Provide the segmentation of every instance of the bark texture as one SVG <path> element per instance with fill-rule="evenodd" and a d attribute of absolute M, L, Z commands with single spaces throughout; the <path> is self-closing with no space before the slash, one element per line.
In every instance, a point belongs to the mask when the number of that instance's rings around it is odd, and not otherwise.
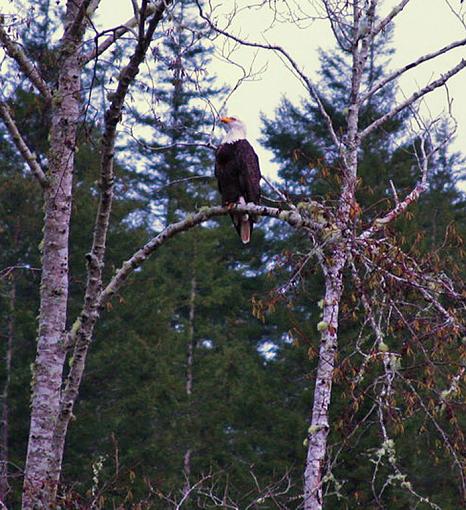
<path fill-rule="evenodd" d="M 52 125 L 50 135 L 49 172 L 49 185 L 45 192 L 45 212 L 40 300 L 39 331 L 36 359 L 34 365 L 31 419 L 23 492 L 23 510 L 52 508 L 57 486 L 57 474 L 52 465 L 52 442 L 59 409 L 62 374 L 65 357 L 64 334 L 66 323 L 68 292 L 68 244 L 72 199 L 72 185 L 77 126 L 80 114 L 81 92 L 79 53 L 83 29 L 78 22 L 84 1 L 71 1 L 67 3 L 65 31 L 60 44 L 60 71 L 57 89 L 52 100 Z"/>
<path fill-rule="evenodd" d="M 354 223 L 351 213 L 355 200 L 358 166 L 358 151 L 360 146 L 359 123 L 359 114 L 361 105 L 360 92 L 364 69 L 367 61 L 369 48 L 374 29 L 376 1 L 371 2 L 365 13 L 356 0 L 353 5 L 352 18 L 353 27 L 351 87 L 344 144 L 340 148 L 340 155 L 342 162 L 343 178 L 335 221 L 341 240 L 329 246 L 328 254 L 321 262 L 325 279 L 325 293 L 323 313 L 323 327 L 320 345 L 319 361 L 315 386 L 311 425 L 309 431 L 307 459 L 304 476 L 304 510 L 321 510 L 323 506 L 322 478 L 325 471 L 325 461 L 329 428 L 329 409 L 337 348 L 337 338 L 339 311 L 343 288 L 343 273 L 348 257 L 348 246 L 353 235 Z M 366 28 L 362 31 L 362 18 Z"/>
<path fill-rule="evenodd" d="M 322 323 L 324 328 L 322 332 L 319 354 L 319 360 L 315 385 L 311 424 L 308 436 L 308 451 L 305 471 L 304 504 L 305 510 L 314 510 L 322 508 L 322 476 L 324 472 L 328 431 L 329 433 L 329 410 L 332 388 L 332 384 L 337 348 L 337 340 L 339 308 L 343 287 L 343 268 L 346 262 L 343 250 L 342 249 L 334 265 L 324 270 L 326 283 Z"/>

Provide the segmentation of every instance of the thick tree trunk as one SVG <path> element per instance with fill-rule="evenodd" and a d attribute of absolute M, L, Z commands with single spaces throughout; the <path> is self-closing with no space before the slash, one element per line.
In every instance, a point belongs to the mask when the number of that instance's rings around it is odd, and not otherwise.
<path fill-rule="evenodd" d="M 83 1 L 69 1 L 67 5 L 65 32 L 61 42 L 60 55 L 61 62 L 58 86 L 52 102 L 52 123 L 50 135 L 49 172 L 49 186 L 45 193 L 45 212 L 41 284 L 40 294 L 39 334 L 33 378 L 31 422 L 25 472 L 22 509 L 29 510 L 41 508 L 48 509 L 53 506 L 58 480 L 57 475 L 51 468 L 53 434 L 58 417 L 63 367 L 65 358 L 64 337 L 66 323 L 68 292 L 68 244 L 72 199 L 72 184 L 77 126 L 80 114 L 81 65 L 78 58 L 82 34 L 79 18 Z"/>
<path fill-rule="evenodd" d="M 11 377 L 11 367 L 15 324 L 14 313 L 16 305 L 16 294 L 15 275 L 13 271 L 12 275 L 11 288 L 9 295 L 9 311 L 7 321 L 7 341 L 5 357 L 5 369 L 6 377 L 1 397 L 2 403 L 0 446 L 0 501 L 5 504 L 10 489 L 8 479 L 8 464 L 9 416 L 9 389 Z"/>
<path fill-rule="evenodd" d="M 304 479 L 304 510 L 322 510 L 322 477 L 324 466 L 329 428 L 329 407 L 330 403 L 335 359 L 337 348 L 337 337 L 339 310 L 340 301 L 343 287 L 342 282 L 343 275 L 342 271 L 346 261 L 343 249 L 337 248 L 334 260 L 334 265 L 324 268 L 326 287 L 324 302 L 321 340 L 319 356 L 319 361 L 315 386 L 311 425 L 309 429 L 307 460 Z"/>

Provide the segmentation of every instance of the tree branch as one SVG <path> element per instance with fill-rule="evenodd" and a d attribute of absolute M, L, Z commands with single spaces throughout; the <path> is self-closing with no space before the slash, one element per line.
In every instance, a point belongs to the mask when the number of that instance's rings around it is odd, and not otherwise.
<path fill-rule="evenodd" d="M 134 16 L 123 25 L 114 29 L 110 30 L 113 34 L 105 39 L 101 44 L 97 45 L 98 38 L 100 37 L 100 33 L 95 37 L 96 43 L 96 47 L 81 58 L 84 65 L 98 57 L 103 53 L 115 42 L 129 32 L 131 32 L 139 25 L 139 17 Z M 157 5 L 149 5 L 146 9 L 146 15 L 152 15 L 161 4 Z M 105 31 L 109 33 L 109 30 Z"/>
<path fill-rule="evenodd" d="M 373 236 L 373 234 L 383 229 L 386 225 L 390 223 L 400 216 L 410 205 L 418 199 L 421 194 L 427 190 L 427 184 L 421 180 L 421 181 L 417 183 L 413 190 L 407 195 L 405 199 L 397 204 L 395 208 L 385 215 L 384 217 L 376 219 L 370 228 L 363 232 L 359 237 L 359 239 L 364 240 Z"/>
<path fill-rule="evenodd" d="M 65 37 L 69 35 L 74 35 L 82 29 L 85 16 L 86 17 L 88 9 L 92 1 L 93 0 L 85 0 L 80 4 L 79 8 L 75 14 L 74 18 L 70 19 L 70 23 L 67 25 L 65 25 Z M 98 1 L 97 4 L 94 0 L 94 4 L 91 8 L 91 10 L 95 10 L 98 6 Z"/>
<path fill-rule="evenodd" d="M 425 95 L 442 86 L 452 77 L 466 67 L 466 60 L 462 59 L 460 63 L 439 78 L 415 93 L 391 111 L 376 120 L 362 131 L 360 135 L 361 140 L 367 136 L 373 131 L 392 118 L 404 109 L 412 104 L 417 100 Z"/>
<path fill-rule="evenodd" d="M 282 56 L 296 73 L 303 82 L 311 96 L 315 101 L 326 124 L 333 142 L 339 150 L 341 146 L 341 142 L 334 129 L 331 118 L 325 108 L 318 92 L 311 80 L 308 77 L 300 68 L 295 60 L 291 57 L 289 53 L 280 46 L 246 41 L 226 31 L 219 28 L 211 21 L 209 17 L 205 15 L 201 6 L 199 0 L 196 1 L 200 16 L 214 31 L 244 46 L 269 50 L 271 50 Z"/>
<path fill-rule="evenodd" d="M 372 36 L 376 35 L 380 32 L 384 30 L 387 25 L 399 14 L 410 1 L 411 0 L 402 0 L 398 5 L 394 7 L 390 13 L 382 20 L 376 25 L 372 31 Z"/>
<path fill-rule="evenodd" d="M 18 129 L 11 115 L 8 107 L 4 102 L 0 102 L 0 114 L 9 133 L 12 138 L 15 145 L 18 150 L 43 189 L 47 188 L 49 184 L 48 180 L 43 170 L 37 160 L 36 154 L 31 151 L 25 142 Z"/>
<path fill-rule="evenodd" d="M 410 70 L 425 62 L 433 59 L 455 48 L 466 45 L 466 38 L 452 43 L 434 52 L 425 55 L 414 61 L 391 73 L 381 80 L 370 89 L 361 100 L 361 103 L 363 103 L 374 94 L 390 82 L 394 80 L 409 70 Z"/>
<path fill-rule="evenodd" d="M 62 448 L 72 411 L 78 392 L 84 369 L 89 344 L 99 312 L 98 297 L 101 291 L 107 235 L 112 205 L 114 176 L 113 167 L 117 126 L 120 121 L 125 99 L 130 86 L 133 82 L 145 57 L 155 30 L 171 0 L 163 0 L 159 4 L 148 24 L 146 32 L 141 27 L 137 45 L 131 57 L 127 66 L 122 69 L 118 85 L 110 106 L 105 114 L 105 129 L 102 137 L 101 174 L 100 186 L 101 190 L 100 199 L 95 224 L 92 248 L 86 256 L 88 264 L 87 273 L 87 281 L 83 307 L 80 315 L 70 331 L 69 338 L 74 345 L 72 363 L 61 398 L 59 417 L 56 424 L 54 435 L 54 442 Z M 144 15 L 147 11 L 141 10 L 141 25 L 147 19 Z"/>
<path fill-rule="evenodd" d="M 284 211 L 280 209 L 254 205 L 237 205 L 233 208 L 218 206 L 202 209 L 182 220 L 169 226 L 145 245 L 123 264 L 102 292 L 100 289 L 100 262 L 93 253 L 87 255 L 89 267 L 89 281 L 85 299 L 85 304 L 81 313 L 69 332 L 67 344 L 74 347 L 71 367 L 61 401 L 61 411 L 56 434 L 65 430 L 69 422 L 84 368 L 84 364 L 95 323 L 102 308 L 121 287 L 132 272 L 138 267 L 160 246 L 172 237 L 214 217 L 229 214 L 233 211 L 277 218 L 287 222 L 296 228 L 303 228 L 322 229 L 322 225 L 311 221 L 303 217 L 295 211 Z"/>
<path fill-rule="evenodd" d="M 85 303 L 83 314 L 90 314 L 95 303 L 95 299 L 100 289 L 106 241 L 113 196 L 113 168 L 116 134 L 117 136 L 117 126 L 120 121 L 125 99 L 129 89 L 139 71 L 139 67 L 144 59 L 154 32 L 164 13 L 168 3 L 160 2 L 148 24 L 147 32 L 141 31 L 138 42 L 133 54 L 130 58 L 128 65 L 123 68 L 119 80 L 117 89 L 113 96 L 112 101 L 105 114 L 105 129 L 102 137 L 101 176 L 100 184 L 101 194 L 95 225 L 93 243 L 88 259 L 88 270 L 89 276 L 86 290 Z M 144 23 L 145 19 L 141 13 L 141 23 Z"/>
<path fill-rule="evenodd" d="M 426 138 L 430 140 L 430 132 L 432 125 L 425 127 L 425 133 L 420 137 L 419 155 L 415 149 L 418 162 L 421 172 L 421 178 L 410 193 L 406 197 L 403 201 L 400 201 L 393 182 L 390 179 L 390 185 L 394 196 L 395 206 L 391 211 L 381 218 L 377 218 L 373 223 L 373 225 L 359 236 L 359 239 L 367 239 L 372 236 L 375 232 L 382 230 L 385 226 L 393 221 L 401 215 L 413 202 L 418 200 L 419 196 L 428 189 L 427 178 L 429 167 L 429 162 L 433 155 L 442 147 L 446 145 L 451 138 L 451 134 L 446 136 L 444 140 L 428 152 L 426 150 Z"/>
<path fill-rule="evenodd" d="M 6 32 L 3 27 L 0 26 L 0 41 L 6 52 L 18 65 L 24 74 L 32 83 L 43 96 L 48 103 L 52 100 L 52 96 L 48 86 L 33 63 L 29 59 L 24 51 L 19 44 L 13 41 Z"/>
<path fill-rule="evenodd" d="M 148 259 L 150 255 L 169 239 L 180 233 L 188 230 L 214 217 L 229 214 L 235 212 L 250 213 L 259 216 L 266 216 L 276 218 L 285 221 L 295 228 L 309 228 L 315 230 L 321 230 L 323 226 L 302 217 L 296 210 L 288 211 L 284 211 L 279 208 L 274 208 L 248 204 L 246 205 L 237 205 L 232 208 L 224 206 L 215 206 L 208 208 L 202 209 L 197 213 L 190 215 L 186 218 L 167 227 L 139 250 L 123 264 L 102 292 L 99 298 L 99 307 L 103 307 L 121 287 L 131 273 Z"/>

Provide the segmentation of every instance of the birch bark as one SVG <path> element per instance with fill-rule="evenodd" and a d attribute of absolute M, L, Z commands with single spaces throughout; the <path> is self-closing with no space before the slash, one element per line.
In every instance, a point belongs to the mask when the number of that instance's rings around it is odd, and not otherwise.
<path fill-rule="evenodd" d="M 60 70 L 57 89 L 52 100 L 52 124 L 50 134 L 49 171 L 49 185 L 45 191 L 45 211 L 41 283 L 38 344 L 33 376 L 31 421 L 24 481 L 22 509 L 52 508 L 56 485 L 50 472 L 50 462 L 52 454 L 52 440 L 59 409 L 62 374 L 65 357 L 64 336 L 66 321 L 68 290 L 68 244 L 72 199 L 72 185 L 77 126 L 80 114 L 81 67 L 78 56 L 84 27 L 79 22 L 85 1 L 67 1 L 64 34 L 60 43 Z"/>
<path fill-rule="evenodd" d="M 337 350 L 337 340 L 339 308 L 343 287 L 343 268 L 346 262 L 346 258 L 343 248 L 339 248 L 334 265 L 324 268 L 326 284 L 323 313 L 323 321 L 326 325 L 321 335 L 318 367 L 315 385 L 311 424 L 308 436 L 308 451 L 304 479 L 304 510 L 317 510 L 322 508 L 322 480 L 329 428 L 329 408 L 331 397 L 333 375 L 335 363 L 335 357 Z"/>

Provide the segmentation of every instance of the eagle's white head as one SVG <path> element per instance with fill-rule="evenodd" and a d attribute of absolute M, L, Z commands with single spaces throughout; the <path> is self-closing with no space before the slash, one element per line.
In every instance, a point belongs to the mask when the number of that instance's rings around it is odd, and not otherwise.
<path fill-rule="evenodd" d="M 246 139 L 247 133 L 246 127 L 244 123 L 239 118 L 235 117 L 221 117 L 220 121 L 227 131 L 225 136 L 222 141 L 222 143 L 232 143 L 242 139 Z"/>

